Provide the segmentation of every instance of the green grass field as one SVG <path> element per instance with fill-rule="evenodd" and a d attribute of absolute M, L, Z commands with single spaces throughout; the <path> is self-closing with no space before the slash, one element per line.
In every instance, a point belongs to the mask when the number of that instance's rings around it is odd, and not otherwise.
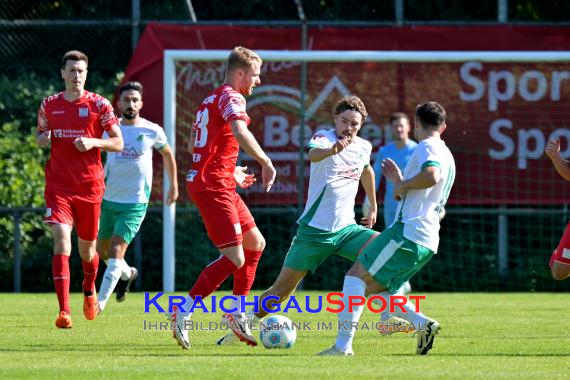
<path fill-rule="evenodd" d="M 546 379 L 570 377 L 570 340 L 568 332 L 568 314 L 570 310 L 570 298 L 567 294 L 529 293 L 490 294 L 448 293 L 429 294 L 422 304 L 422 311 L 440 322 L 442 329 L 435 341 L 433 350 L 426 356 L 415 356 L 415 339 L 403 333 L 382 338 L 376 331 L 358 331 L 354 345 L 355 357 L 314 357 L 315 353 L 330 346 L 334 341 L 335 331 L 299 331 L 296 345 L 291 350 L 268 350 L 260 346 L 254 348 L 243 345 L 219 347 L 214 343 L 222 334 L 218 331 L 190 332 L 192 347 L 187 351 L 181 350 L 171 336 L 171 331 L 143 331 L 143 321 L 161 322 L 165 318 L 155 311 L 145 315 L 143 293 L 132 293 L 124 303 L 109 302 L 105 312 L 94 321 L 84 320 L 82 313 L 82 296 L 76 293 L 72 295 L 73 329 L 60 331 L 53 326 L 57 311 L 56 294 L 0 294 L 0 379 L 25 378 L 138 378 L 246 378 L 415 378 L 539 378 Z M 336 322 L 336 315 L 324 312 L 318 314 L 288 314 L 296 322 L 311 322 L 313 329 L 317 322 Z M 207 314 L 197 313 L 193 320 L 207 322 L 219 322 L 221 314 Z M 375 322 L 378 316 L 365 311 L 362 321 Z M 326 292 L 302 292 L 297 295 L 322 295 Z M 163 295 L 160 304 L 166 306 Z"/>

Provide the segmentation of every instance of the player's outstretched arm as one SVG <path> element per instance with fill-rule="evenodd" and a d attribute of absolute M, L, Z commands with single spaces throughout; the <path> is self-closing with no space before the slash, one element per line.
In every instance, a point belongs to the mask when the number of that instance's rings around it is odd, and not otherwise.
<path fill-rule="evenodd" d="M 276 175 L 276 171 L 271 161 L 260 146 L 251 132 L 249 131 L 245 122 L 241 120 L 233 120 L 231 124 L 232 131 L 234 136 L 243 150 L 257 161 L 261 165 L 262 171 L 261 170 L 262 175 L 263 185 L 267 193 L 270 190 L 275 180 Z"/>
<path fill-rule="evenodd" d="M 570 163 L 563 158 L 560 153 L 560 139 L 551 139 L 547 144 L 545 150 L 545 154 L 549 157 L 552 162 L 555 169 L 565 180 L 570 180 Z"/>
<path fill-rule="evenodd" d="M 374 171 L 370 165 L 367 165 L 364 169 L 361 178 L 361 182 L 365 191 L 367 199 L 368 199 L 370 204 L 367 215 L 362 218 L 361 223 L 367 227 L 371 228 L 375 225 L 377 217 L 377 205 L 375 187 L 375 176 Z"/>
<path fill-rule="evenodd" d="M 178 185 L 176 173 L 177 173 L 177 168 L 174 154 L 172 150 L 167 143 L 160 151 L 167 174 L 169 181 L 170 187 L 167 196 L 166 203 L 169 205 L 176 201 L 179 195 L 178 190 Z"/>
<path fill-rule="evenodd" d="M 328 157 L 332 156 L 341 152 L 348 146 L 350 142 L 342 135 L 335 144 L 329 148 L 325 148 L 315 147 L 310 149 L 308 153 L 308 157 L 311 162 L 318 162 Z"/>

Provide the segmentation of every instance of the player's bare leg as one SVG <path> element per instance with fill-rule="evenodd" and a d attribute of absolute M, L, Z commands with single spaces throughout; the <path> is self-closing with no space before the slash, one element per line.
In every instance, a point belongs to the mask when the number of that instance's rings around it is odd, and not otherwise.
<path fill-rule="evenodd" d="M 255 315 L 260 319 L 265 317 L 269 312 L 262 306 L 266 306 L 267 309 L 271 309 L 274 304 L 279 304 L 286 300 L 296 289 L 301 280 L 304 278 L 307 272 L 297 270 L 284 266 L 283 266 L 277 278 L 272 286 L 264 292 L 262 294 L 259 298 L 258 306 L 259 310 Z M 279 300 L 270 299 L 264 304 L 263 300 L 269 296 L 279 297 Z"/>
<path fill-rule="evenodd" d="M 567 279 L 570 275 L 570 264 L 568 264 L 557 262 L 553 262 L 550 268 L 551 269 L 551 273 L 554 279 L 557 280 L 562 280 Z"/>

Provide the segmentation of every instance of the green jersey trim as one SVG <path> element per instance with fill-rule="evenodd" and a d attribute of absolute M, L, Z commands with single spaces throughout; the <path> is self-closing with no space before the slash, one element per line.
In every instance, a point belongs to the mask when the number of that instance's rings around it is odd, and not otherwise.
<path fill-rule="evenodd" d="M 439 162 L 435 161 L 427 161 L 422 164 L 421 169 L 422 170 L 428 167 L 434 166 L 440 168 L 441 168 L 441 164 Z"/>
<path fill-rule="evenodd" d="M 303 224 L 308 225 L 308 224 L 312 219 L 316 213 L 317 210 L 324 196 L 327 186 L 326 184 L 315 202 L 311 207 L 307 213 L 299 220 L 299 224 Z"/>

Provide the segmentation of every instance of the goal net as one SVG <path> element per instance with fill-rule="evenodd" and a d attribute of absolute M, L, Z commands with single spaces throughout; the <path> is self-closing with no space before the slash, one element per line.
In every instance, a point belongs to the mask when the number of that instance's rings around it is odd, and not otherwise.
<path fill-rule="evenodd" d="M 388 118 L 395 112 L 404 112 L 412 118 L 416 105 L 433 99 L 443 105 L 448 113 L 448 127 L 443 137 L 456 158 L 457 175 L 441 230 L 441 243 L 439 253 L 412 282 L 415 289 L 429 291 L 552 290 L 568 287 L 549 279 L 548 260 L 562 233 L 568 217 L 567 202 L 569 186 L 555 171 L 543 152 L 548 138 L 561 138 L 564 157 L 570 157 L 570 128 L 570 52 L 379 52 L 352 51 L 257 51 L 264 60 L 260 85 L 248 100 L 248 113 L 252 119 L 250 129 L 274 162 L 279 176 L 270 193 L 264 194 L 260 184 L 241 192 L 267 242 L 254 287 L 265 288 L 276 278 L 296 228 L 296 219 L 303 207 L 308 179 L 308 166 L 301 147 L 317 128 L 332 128 L 332 108 L 341 95 L 358 95 L 365 102 L 369 115 L 359 135 L 372 143 L 374 151 L 391 140 Z M 188 141 L 196 110 L 212 89 L 223 83 L 227 51 L 209 50 L 168 50 L 164 57 L 164 126 L 170 141 L 175 143 L 180 179 L 189 168 Z M 206 235 L 200 217 L 182 188 L 177 207 L 166 207 L 164 213 L 165 252 L 164 263 L 165 290 L 187 289 L 202 269 L 219 254 Z M 339 289 L 350 263 L 334 256 L 303 282 L 306 289 Z M 240 163 L 259 175 L 259 165 L 242 153 Z M 381 206 L 383 190 L 377 195 L 380 205 L 378 229 L 383 229 Z M 357 205 L 363 200 L 360 192 Z"/>

